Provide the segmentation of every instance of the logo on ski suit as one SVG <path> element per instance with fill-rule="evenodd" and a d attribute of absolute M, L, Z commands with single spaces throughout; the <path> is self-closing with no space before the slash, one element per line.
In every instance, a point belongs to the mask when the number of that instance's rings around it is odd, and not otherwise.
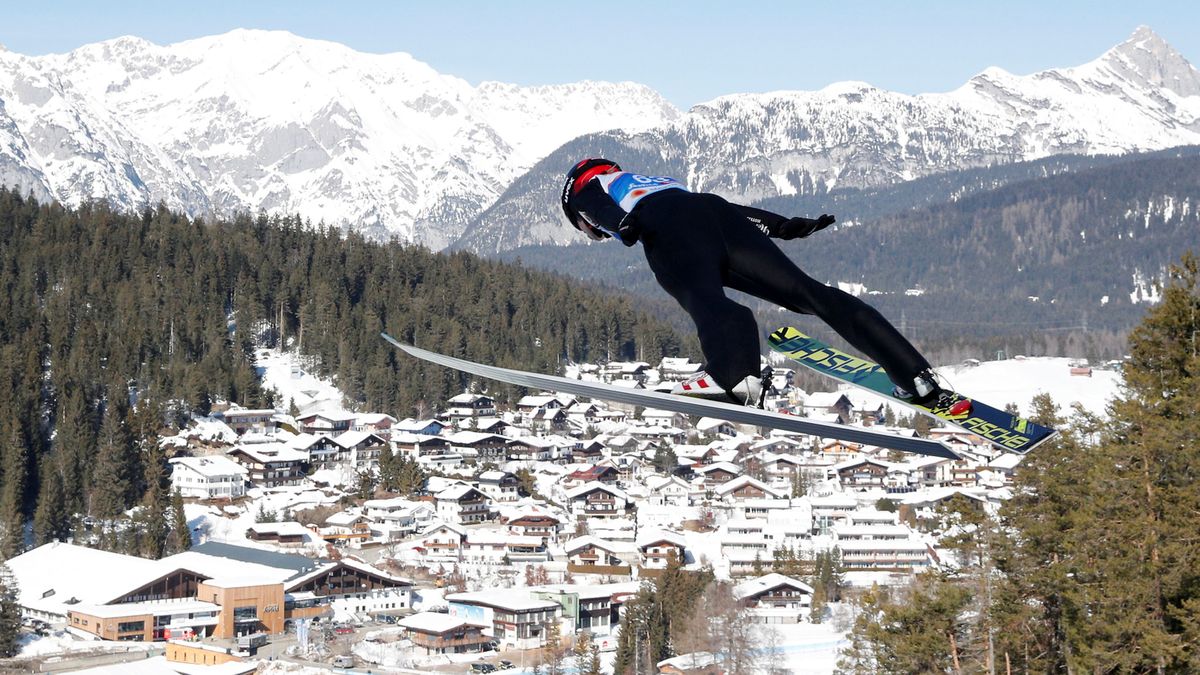
<path fill-rule="evenodd" d="M 685 186 L 678 180 L 670 177 L 648 176 L 626 172 L 621 172 L 598 176 L 597 178 L 611 198 L 618 203 L 623 210 L 630 212 L 641 199 L 651 194 L 669 189 L 677 189 L 686 190 Z"/>

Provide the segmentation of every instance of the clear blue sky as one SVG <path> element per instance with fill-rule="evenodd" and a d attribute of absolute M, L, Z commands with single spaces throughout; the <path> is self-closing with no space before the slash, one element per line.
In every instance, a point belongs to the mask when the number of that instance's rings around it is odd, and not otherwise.
<path fill-rule="evenodd" d="M 819 88 L 836 81 L 859 80 L 887 89 L 911 94 L 951 90 L 992 64 L 1018 74 L 1085 63 L 1128 37 L 1138 25 L 1147 24 L 1192 62 L 1200 64 L 1200 1 L 1014 0 L 788 2 L 643 0 L 637 2 L 457 0 L 342 2 L 211 0 L 196 2 L 64 0 L 5 0 L 0 6 L 0 42 L 15 52 L 33 55 L 71 51 L 80 45 L 131 34 L 162 44 L 244 28 L 281 29 L 306 37 L 338 41 L 365 53 L 407 52 L 443 73 L 461 77 L 474 84 L 488 79 L 526 85 L 570 82 L 585 79 L 640 82 L 654 88 L 682 108 L 728 93 Z"/>

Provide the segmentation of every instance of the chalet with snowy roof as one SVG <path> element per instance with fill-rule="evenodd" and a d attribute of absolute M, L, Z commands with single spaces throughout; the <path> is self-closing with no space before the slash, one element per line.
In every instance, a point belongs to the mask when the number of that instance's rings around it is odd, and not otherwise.
<path fill-rule="evenodd" d="M 444 423 L 435 419 L 429 419 L 417 420 L 409 418 L 393 424 L 391 430 L 393 434 L 401 433 L 422 436 L 438 436 L 449 427 Z"/>
<path fill-rule="evenodd" d="M 304 433 L 297 436 L 287 441 L 286 445 L 290 448 L 307 454 L 309 465 L 319 468 L 329 468 L 339 463 L 349 460 L 349 451 L 328 435 L 316 435 Z"/>
<path fill-rule="evenodd" d="M 297 422 L 300 426 L 299 432 L 317 435 L 326 435 L 335 436 L 349 430 L 357 417 L 354 413 L 344 412 L 317 412 L 306 414 L 297 418 Z"/>
<path fill-rule="evenodd" d="M 1015 469 L 1026 456 L 1013 453 L 1005 453 L 985 464 L 977 467 L 978 484 L 990 488 L 998 488 L 1012 485 Z"/>
<path fill-rule="evenodd" d="M 369 519 L 366 515 L 352 511 L 343 511 L 327 517 L 324 526 L 318 528 L 318 533 L 321 539 L 328 543 L 339 546 L 346 545 L 359 546 L 372 540 L 376 536 L 371 527 Z"/>
<path fill-rule="evenodd" d="M 517 501 L 520 497 L 518 493 L 519 482 L 515 475 L 508 472 L 496 470 L 490 470 L 480 473 L 476 478 L 476 484 L 479 490 L 495 502 L 510 502 Z"/>
<path fill-rule="evenodd" d="M 304 467 L 308 460 L 308 453 L 292 449 L 281 443 L 265 443 L 261 444 L 248 444 L 236 446 L 226 453 L 229 458 L 245 467 L 248 473 L 248 478 L 255 486 L 267 488 L 283 486 L 298 485 L 305 480 Z"/>
<path fill-rule="evenodd" d="M 566 413 L 562 408 L 549 410 L 537 410 L 530 414 L 526 421 L 527 427 L 532 431 L 537 432 L 556 433 L 568 431 L 571 427 Z"/>
<path fill-rule="evenodd" d="M 613 455 L 597 463 L 598 466 L 610 466 L 617 470 L 619 482 L 629 484 L 634 483 L 648 463 L 643 456 L 635 453 L 623 453 Z"/>
<path fill-rule="evenodd" d="M 630 504 L 628 497 L 624 492 L 614 487 L 593 481 L 567 491 L 566 497 L 570 511 L 575 517 L 598 518 L 612 518 L 624 516 Z"/>
<path fill-rule="evenodd" d="M 738 465 L 728 462 L 718 462 L 692 468 L 694 473 L 698 476 L 703 478 L 706 486 L 716 486 L 727 482 L 741 475 L 742 469 Z"/>
<path fill-rule="evenodd" d="M 536 395 L 527 395 L 518 400 L 516 406 L 518 414 L 525 420 L 531 420 L 534 414 L 540 411 L 551 410 L 562 410 L 575 401 L 574 397 L 570 397 L 565 401 L 557 395 L 549 393 L 541 393 Z"/>
<path fill-rule="evenodd" d="M 414 458 L 424 456 L 447 454 L 454 452 L 450 439 L 445 437 L 421 435 L 395 431 L 392 436 L 393 451 L 398 455 L 405 455 Z"/>
<path fill-rule="evenodd" d="M 640 386 L 646 384 L 650 364 L 643 362 L 610 362 L 602 365 L 600 375 L 602 380 L 611 383 L 622 381 L 635 382 Z"/>
<path fill-rule="evenodd" d="M 763 482 L 752 477 L 742 475 L 717 486 L 713 491 L 715 496 L 729 502 L 753 499 L 775 499 L 786 500 L 789 495 L 786 491 L 773 488 Z"/>
<path fill-rule="evenodd" d="M 561 481 L 564 489 L 571 489 L 590 482 L 596 482 L 607 485 L 616 485 L 619 480 L 619 471 L 611 465 L 594 465 L 589 467 L 576 470 L 564 476 Z"/>
<path fill-rule="evenodd" d="M 542 461 L 547 462 L 559 459 L 562 454 L 563 444 L 552 438 L 537 436 L 524 436 L 519 438 L 509 439 L 506 444 L 506 453 L 508 461 L 523 461 L 527 462 Z"/>
<path fill-rule="evenodd" d="M 667 566 L 669 559 L 673 557 L 682 564 L 687 562 L 686 540 L 683 535 L 665 530 L 650 529 L 640 534 L 635 542 L 640 558 L 641 566 L 650 569 L 663 569 Z"/>
<path fill-rule="evenodd" d="M 811 607 L 813 588 L 804 582 L 782 574 L 772 573 L 747 580 L 735 586 L 733 592 L 735 598 L 749 609 L 751 622 L 766 624 L 784 624 L 799 623 Z"/>
<path fill-rule="evenodd" d="M 404 498 L 390 498 L 392 499 L 369 500 L 363 503 L 373 536 L 382 543 L 400 540 L 427 528 L 436 519 L 436 507 L 434 503 L 423 501 L 415 501 Z"/>
<path fill-rule="evenodd" d="M 674 357 L 664 357 L 660 363 L 658 369 L 661 379 L 666 382 L 678 382 L 686 380 L 700 371 L 702 367 L 701 363 L 693 362 L 686 358 Z"/>
<path fill-rule="evenodd" d="M 315 534 L 299 522 L 289 521 L 288 522 L 266 523 L 255 523 L 247 529 L 245 535 L 247 539 L 258 542 L 268 542 L 282 546 L 299 546 L 305 544 L 307 536 Z"/>
<path fill-rule="evenodd" d="M 371 432 L 350 430 L 333 438 L 336 443 L 346 449 L 349 454 L 349 460 L 352 465 L 359 468 L 373 466 L 377 466 L 384 447 L 388 445 L 389 440 L 378 434 Z"/>
<path fill-rule="evenodd" d="M 220 419 L 240 436 L 248 432 L 257 432 L 262 433 L 274 428 L 274 416 L 281 412 L 274 409 L 249 409 L 238 406 L 233 406 L 228 409 L 214 415 Z"/>
<path fill-rule="evenodd" d="M 453 422 L 482 417 L 493 417 L 496 413 L 496 407 L 494 398 L 482 394 L 464 393 L 450 398 L 447 402 L 445 416 Z"/>
<path fill-rule="evenodd" d="M 677 476 L 656 476 L 647 477 L 645 483 L 650 495 L 649 500 L 652 504 L 684 507 L 689 506 L 703 498 L 704 494 L 703 488 L 695 487 Z"/>
<path fill-rule="evenodd" d="M 690 426 L 690 422 L 689 417 L 685 414 L 672 411 L 663 410 L 652 408 L 647 408 L 642 411 L 641 419 L 648 424 L 655 426 L 664 427 L 686 428 Z"/>
<path fill-rule="evenodd" d="M 170 459 L 172 488 L 179 491 L 182 497 L 194 499 L 230 499 L 243 496 L 249 472 L 244 466 L 224 456 L 217 455 L 200 457 L 178 457 Z"/>
<path fill-rule="evenodd" d="M 718 436 L 727 438 L 731 438 L 738 435 L 738 429 L 736 425 L 729 421 L 711 417 L 704 417 L 697 421 L 695 428 L 698 433 L 708 436 Z"/>
<path fill-rule="evenodd" d="M 450 443 L 452 449 L 459 452 L 468 450 L 474 452 L 480 462 L 492 462 L 497 463 L 505 461 L 507 457 L 507 446 L 509 439 L 498 434 L 472 431 L 460 431 L 442 437 Z"/>
<path fill-rule="evenodd" d="M 579 421 L 587 425 L 593 425 L 601 421 L 600 413 L 603 411 L 596 403 L 588 401 L 578 401 L 564 409 L 569 419 Z"/>
<path fill-rule="evenodd" d="M 433 612 L 421 612 L 396 620 L 396 626 L 405 629 L 405 635 L 411 642 L 415 650 L 426 655 L 474 653 L 489 649 L 492 638 L 484 633 L 488 625 L 443 613 Z"/>
<path fill-rule="evenodd" d="M 638 439 L 655 445 L 676 444 L 685 441 L 689 432 L 684 428 L 664 426 L 636 426 L 629 429 L 628 433 Z"/>
<path fill-rule="evenodd" d="M 537 649 L 544 646 L 552 623 L 557 622 L 560 609 L 558 603 L 534 598 L 524 589 L 495 589 L 463 593 L 449 594 L 445 596 L 449 606 L 449 616 L 478 621 L 491 626 L 490 632 L 485 629 L 485 633 L 499 642 L 502 648 L 523 649 Z"/>
<path fill-rule="evenodd" d="M 377 434 L 386 439 L 390 439 L 392 429 L 398 421 L 395 417 L 384 413 L 360 413 L 356 417 L 351 427 L 351 431 L 357 431 Z"/>
<path fill-rule="evenodd" d="M 937 510 L 947 501 L 959 497 L 984 509 L 988 507 L 989 501 L 983 491 L 979 489 L 968 489 L 956 487 L 945 487 L 925 490 L 908 494 L 901 498 L 900 503 L 901 507 L 909 509 L 917 518 L 933 518 L 937 516 Z"/>
<path fill-rule="evenodd" d="M 517 535 L 541 538 L 544 541 L 556 543 L 563 529 L 563 522 L 557 517 L 551 514 L 535 512 L 529 512 L 518 515 L 507 522 L 508 530 Z"/>
<path fill-rule="evenodd" d="M 65 623 L 73 634 L 99 639 L 149 641 L 191 637 L 231 638 L 251 632 L 282 633 L 287 620 L 342 613 L 405 609 L 410 606 L 411 582 L 353 560 L 329 561 L 207 541 L 186 552 L 155 561 L 60 543 L 46 544 L 7 561 L 20 590 L 18 600 L 24 613 Z"/>
<path fill-rule="evenodd" d="M 494 417 L 488 418 L 479 418 L 474 421 L 473 430 L 482 433 L 504 435 L 509 435 L 509 430 L 513 428 L 512 424 L 503 419 Z"/>
<path fill-rule="evenodd" d="M 459 484 L 438 492 L 435 496 L 438 517 L 449 523 L 467 524 L 485 522 L 493 519 L 495 515 L 491 508 L 491 500 L 479 489 L 469 485 Z"/>
<path fill-rule="evenodd" d="M 847 425 L 853 418 L 853 403 L 847 395 L 841 392 L 813 392 L 806 397 L 802 405 L 804 416 L 814 417 L 820 415 L 834 415 L 839 423 Z"/>
<path fill-rule="evenodd" d="M 509 563 L 514 564 L 545 562 L 549 558 L 546 541 L 539 537 L 512 534 L 504 530 L 490 529 L 473 529 L 468 531 L 464 551 L 464 559 L 495 564 Z"/>
<path fill-rule="evenodd" d="M 602 459 L 605 455 L 606 446 L 597 439 L 579 441 L 571 448 L 571 461 L 575 463 L 594 463 Z"/>
<path fill-rule="evenodd" d="M 599 574 L 631 574 L 633 566 L 638 563 L 638 553 L 636 545 L 632 542 L 620 541 L 612 541 L 589 535 L 567 541 L 563 548 L 568 560 L 568 570 L 574 573 Z"/>
<path fill-rule="evenodd" d="M 857 489 L 875 487 L 900 486 L 907 485 L 908 479 L 908 471 L 900 466 L 872 458 L 866 457 L 850 460 L 837 464 L 829 469 L 829 477 L 837 479 L 843 487 Z"/>
<path fill-rule="evenodd" d="M 466 537 L 466 530 L 460 526 L 450 523 L 437 523 L 420 534 L 420 543 L 417 550 L 427 562 L 445 562 L 462 560 Z"/>
<path fill-rule="evenodd" d="M 831 462 L 836 463 L 852 459 L 856 459 L 863 455 L 864 445 L 838 440 L 831 440 L 820 445 L 818 449 L 818 455 L 823 458 Z"/>

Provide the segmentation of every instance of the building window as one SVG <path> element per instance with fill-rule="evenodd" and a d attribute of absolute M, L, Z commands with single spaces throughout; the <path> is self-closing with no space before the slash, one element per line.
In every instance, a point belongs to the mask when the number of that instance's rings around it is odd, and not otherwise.
<path fill-rule="evenodd" d="M 133 621 L 131 622 L 122 622 L 118 624 L 117 630 L 119 633 L 136 632 L 144 632 L 145 622 L 143 621 Z"/>

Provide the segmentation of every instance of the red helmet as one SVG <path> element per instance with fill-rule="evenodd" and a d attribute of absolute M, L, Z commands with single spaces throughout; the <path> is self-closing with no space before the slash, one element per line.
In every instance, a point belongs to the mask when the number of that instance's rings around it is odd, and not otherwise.
<path fill-rule="evenodd" d="M 565 214 L 573 226 L 595 238 L 600 238 L 593 234 L 594 230 L 578 212 L 570 206 L 570 197 L 576 193 L 594 177 L 600 175 L 622 170 L 618 164 L 609 160 L 600 158 L 588 158 L 580 161 L 568 172 L 561 196 L 562 206 Z"/>

